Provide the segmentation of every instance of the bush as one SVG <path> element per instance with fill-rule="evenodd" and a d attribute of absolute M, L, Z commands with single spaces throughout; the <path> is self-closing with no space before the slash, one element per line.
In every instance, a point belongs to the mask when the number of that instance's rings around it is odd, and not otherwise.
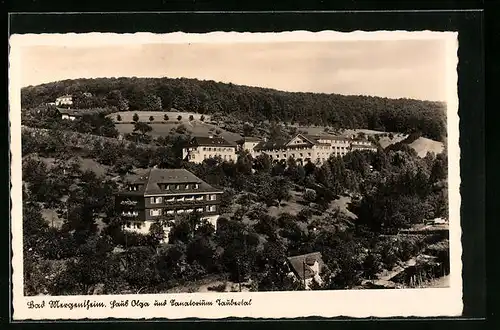
<path fill-rule="evenodd" d="M 316 191 L 315 191 L 311 189 L 306 189 L 306 190 L 303 196 L 305 200 L 309 202 L 313 202 L 315 201 L 317 196 Z"/>
<path fill-rule="evenodd" d="M 205 116 L 203 114 L 200 118 L 201 121 L 203 122 L 205 120 Z"/>
<path fill-rule="evenodd" d="M 169 119 L 168 115 L 166 114 L 164 114 L 164 121 L 168 121 Z"/>
<path fill-rule="evenodd" d="M 190 115 L 189 118 L 190 121 L 193 121 L 194 120 L 194 116 L 192 115 Z"/>
<path fill-rule="evenodd" d="M 220 284 L 208 287 L 208 290 L 211 291 L 221 292 L 225 292 L 226 287 L 226 283 L 222 283 Z"/>
<path fill-rule="evenodd" d="M 140 121 L 139 120 L 139 117 L 137 113 L 134 113 L 133 117 L 133 121 L 136 122 Z"/>
<path fill-rule="evenodd" d="M 182 116 L 180 114 L 177 118 L 178 121 L 181 121 L 182 120 Z"/>
<path fill-rule="evenodd" d="M 116 117 L 117 121 L 122 121 L 122 119 L 120 115 L 116 115 L 118 116 Z"/>
<path fill-rule="evenodd" d="M 152 116 L 150 116 L 149 119 L 149 121 L 154 121 L 154 117 Z"/>

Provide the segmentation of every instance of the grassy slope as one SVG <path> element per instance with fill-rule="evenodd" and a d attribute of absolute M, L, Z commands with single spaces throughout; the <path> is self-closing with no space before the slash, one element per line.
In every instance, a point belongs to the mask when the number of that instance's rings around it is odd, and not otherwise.
<path fill-rule="evenodd" d="M 427 138 L 421 137 L 420 138 L 416 140 L 412 143 L 409 146 L 413 148 L 418 154 L 421 157 L 425 157 L 427 153 L 428 152 L 432 152 L 436 154 L 438 154 L 442 152 L 444 148 L 444 144 L 441 142 L 435 141 Z"/>

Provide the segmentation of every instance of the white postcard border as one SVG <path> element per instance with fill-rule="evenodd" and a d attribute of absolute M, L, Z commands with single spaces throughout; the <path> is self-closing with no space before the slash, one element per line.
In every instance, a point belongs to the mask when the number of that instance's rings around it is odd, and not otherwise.
<path fill-rule="evenodd" d="M 205 34 L 172 33 L 159 35 L 150 33 L 118 34 L 113 33 L 14 35 L 10 37 L 9 74 L 9 107 L 11 155 L 11 195 L 12 271 L 14 320 L 91 319 L 119 318 L 134 319 L 164 318 L 169 319 L 197 318 L 212 319 L 232 317 L 243 318 L 293 318 L 313 316 L 325 317 L 346 316 L 361 318 L 366 317 L 400 317 L 459 316 L 462 312 L 462 279 L 460 209 L 460 161 L 457 81 L 458 47 L 457 33 L 424 31 L 418 32 L 397 31 L 357 32 L 344 33 L 329 31 L 315 32 L 296 31 L 279 33 L 254 33 L 216 32 Z M 431 289 L 318 291 L 298 292 L 192 293 L 148 295 L 131 295 L 73 296 L 51 297 L 45 296 L 23 297 L 22 207 L 20 85 L 19 69 L 22 65 L 21 48 L 37 45 L 79 47 L 91 43 L 96 46 L 103 45 L 135 45 L 157 43 L 207 43 L 313 41 L 402 40 L 404 39 L 436 39 L 445 40 L 449 51 L 446 65 L 448 86 L 447 98 L 449 186 L 450 248 L 450 287 Z M 127 299 L 150 303 L 149 307 L 132 306 L 110 309 L 110 301 Z M 212 306 L 169 306 L 172 299 L 179 301 L 212 301 Z M 83 303 L 90 308 L 49 308 L 49 302 L 58 300 L 59 304 L 70 303 Z M 244 301 L 249 305 L 239 306 L 218 306 L 216 299 Z M 29 308 L 31 302 L 40 305 L 43 300 L 46 305 L 43 309 Z M 168 302 L 167 306 L 154 306 L 154 300 Z M 93 303 L 106 303 L 106 308 L 92 307 Z"/>

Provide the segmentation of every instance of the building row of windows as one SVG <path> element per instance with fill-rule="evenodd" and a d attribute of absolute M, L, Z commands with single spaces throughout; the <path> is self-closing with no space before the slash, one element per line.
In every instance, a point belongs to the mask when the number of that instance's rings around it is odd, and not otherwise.
<path fill-rule="evenodd" d="M 189 213 L 195 212 L 215 212 L 216 210 L 216 206 L 214 205 L 208 205 L 210 206 L 196 208 L 184 209 L 171 210 L 155 209 L 150 209 L 149 212 L 150 216 L 154 217 L 156 216 L 160 216 L 163 214 L 169 215 Z"/>
<path fill-rule="evenodd" d="M 210 154 L 208 155 L 204 154 L 204 159 L 209 159 L 214 158 L 220 156 L 216 154 L 214 155 Z M 232 155 L 219 155 L 225 160 L 233 160 Z"/>
<path fill-rule="evenodd" d="M 192 189 L 196 190 L 201 186 L 197 183 L 191 184 L 172 184 L 174 185 L 168 184 L 163 184 L 161 183 L 157 185 L 161 188 L 160 189 L 168 191 L 177 190 L 187 190 Z M 128 188 L 129 191 L 135 191 L 140 190 L 141 186 L 139 185 L 130 185 Z"/>
<path fill-rule="evenodd" d="M 162 196 L 150 197 L 150 203 L 153 204 L 162 204 L 163 202 L 167 203 L 180 202 L 205 201 L 203 200 L 209 201 L 213 201 L 217 200 L 216 194 L 212 194 L 210 195 L 189 196 L 173 197 L 166 197 Z"/>
<path fill-rule="evenodd" d="M 202 150 L 205 151 L 211 151 L 228 152 L 235 152 L 235 148 L 223 147 L 203 147 Z"/>
<path fill-rule="evenodd" d="M 145 222 L 141 221 L 132 221 L 130 222 L 126 222 L 125 225 L 126 228 L 139 229 L 140 229 L 145 226 L 147 226 L 147 224 Z M 165 226 L 164 229 L 168 229 L 168 226 Z"/>

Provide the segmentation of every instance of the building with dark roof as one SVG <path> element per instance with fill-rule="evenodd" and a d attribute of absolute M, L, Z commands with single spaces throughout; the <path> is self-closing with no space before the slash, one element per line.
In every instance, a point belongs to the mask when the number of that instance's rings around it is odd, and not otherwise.
<path fill-rule="evenodd" d="M 207 159 L 219 157 L 225 161 L 236 161 L 237 143 L 232 143 L 219 136 L 211 136 L 200 136 L 194 137 L 183 147 L 183 159 L 191 162 L 200 163 Z"/>
<path fill-rule="evenodd" d="M 146 170 L 141 170 L 127 176 L 125 188 L 115 194 L 115 203 L 124 220 L 126 230 L 147 234 L 152 223 L 161 218 L 174 219 L 176 215 L 187 214 L 197 212 L 215 227 L 219 214 L 220 197 L 223 191 L 213 187 L 185 169 L 163 169 L 154 168 Z"/>
<path fill-rule="evenodd" d="M 290 269 L 290 275 L 295 277 L 299 281 L 300 281 L 304 284 L 306 289 L 309 289 L 314 279 L 317 283 L 321 284 L 323 281 L 320 275 L 322 271 L 325 266 L 320 252 L 314 252 L 308 254 L 300 255 L 286 258 Z"/>
<path fill-rule="evenodd" d="M 237 141 L 237 142 L 239 146 L 240 150 L 246 151 L 250 153 L 253 157 L 255 152 L 254 148 L 257 146 L 257 145 L 266 140 L 260 139 L 262 138 L 247 136 L 249 137 L 241 137 L 243 138 Z"/>

